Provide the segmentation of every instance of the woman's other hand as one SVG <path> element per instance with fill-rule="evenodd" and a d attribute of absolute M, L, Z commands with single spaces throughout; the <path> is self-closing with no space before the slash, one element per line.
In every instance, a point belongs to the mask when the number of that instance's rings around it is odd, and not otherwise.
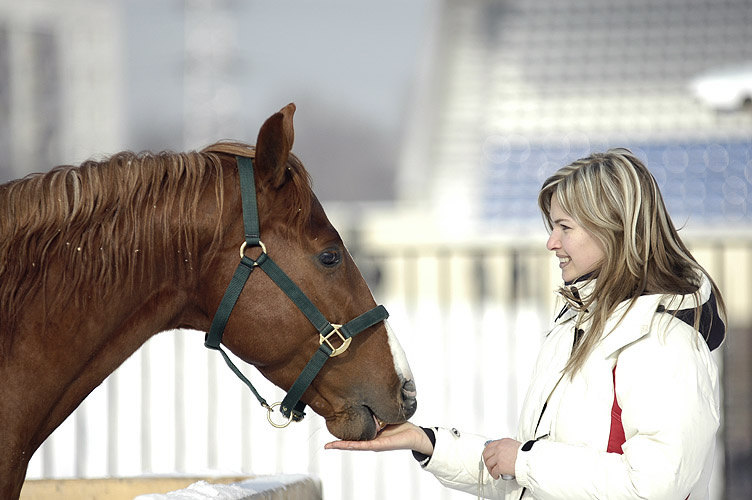
<path fill-rule="evenodd" d="M 406 450 L 412 450 L 430 456 L 433 452 L 433 446 L 424 431 L 419 427 L 409 422 L 387 426 L 377 435 L 375 439 L 366 441 L 336 441 L 325 444 L 325 449 L 355 450 L 377 451 Z"/>
<path fill-rule="evenodd" d="M 487 444 L 483 452 L 482 456 L 490 475 L 497 480 L 501 475 L 514 476 L 515 472 L 515 464 L 517 456 L 521 443 L 515 440 L 508 438 L 492 441 Z"/>

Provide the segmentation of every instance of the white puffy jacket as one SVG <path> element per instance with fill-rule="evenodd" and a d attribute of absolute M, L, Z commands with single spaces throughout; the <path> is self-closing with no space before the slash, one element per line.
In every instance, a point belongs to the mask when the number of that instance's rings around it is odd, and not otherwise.
<path fill-rule="evenodd" d="M 703 308 L 700 333 L 692 327 L 694 300 L 692 296 L 642 295 L 625 315 L 623 303 L 603 330 L 610 333 L 599 343 L 582 368 L 573 378 L 560 376 L 573 346 L 575 312 L 567 311 L 557 319 L 542 346 L 520 417 L 517 439 L 524 444 L 518 453 L 515 480 L 492 480 L 486 470 L 483 491 L 488 498 L 586 499 L 591 498 L 628 499 L 707 499 L 716 434 L 719 424 L 719 375 L 708 344 L 715 349 L 723 339 L 725 327 L 718 317 L 709 282 L 705 280 L 700 289 Z M 476 494 L 478 490 L 479 464 L 486 437 L 437 428 L 434 453 L 425 467 L 446 486 Z M 621 454 L 607 452 L 615 396 L 621 411 L 621 422 L 626 440 Z M 611 331 L 621 316 L 623 320 Z"/>

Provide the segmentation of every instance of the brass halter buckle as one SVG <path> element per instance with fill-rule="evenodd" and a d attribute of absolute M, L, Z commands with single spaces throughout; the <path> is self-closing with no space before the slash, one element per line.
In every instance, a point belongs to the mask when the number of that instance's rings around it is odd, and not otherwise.
<path fill-rule="evenodd" d="M 342 325 L 338 324 L 332 324 L 333 330 L 325 336 L 320 333 L 320 345 L 325 342 L 332 350 L 330 357 L 334 357 L 339 355 L 346 351 L 350 344 L 352 339 L 351 337 L 345 338 L 343 334 L 339 331 Z M 337 335 L 342 342 L 339 347 L 335 348 L 329 339 L 333 335 Z"/>

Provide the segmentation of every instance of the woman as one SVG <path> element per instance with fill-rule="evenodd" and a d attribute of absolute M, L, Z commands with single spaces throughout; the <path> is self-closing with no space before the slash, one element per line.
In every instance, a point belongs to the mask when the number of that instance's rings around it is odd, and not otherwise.
<path fill-rule="evenodd" d="M 373 441 L 328 443 L 328 449 L 386 450 L 411 449 L 423 467 L 449 487 L 493 498 L 585 499 L 592 498 L 707 499 L 719 413 L 719 376 L 710 351 L 719 346 L 725 335 L 723 300 L 717 287 L 683 244 L 668 215 L 657 184 L 645 166 L 629 150 L 617 149 L 578 160 L 546 179 L 537 199 L 550 235 L 546 247 L 558 257 L 564 283 L 558 292 L 565 303 L 544 341 L 523 407 L 516 439 L 487 441 L 485 437 L 437 428 L 422 428 L 409 423 L 388 427 Z"/>

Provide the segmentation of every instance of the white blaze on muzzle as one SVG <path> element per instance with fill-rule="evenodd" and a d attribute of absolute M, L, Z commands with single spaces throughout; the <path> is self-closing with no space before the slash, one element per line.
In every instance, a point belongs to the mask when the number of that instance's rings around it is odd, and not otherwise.
<path fill-rule="evenodd" d="M 395 371 L 402 381 L 413 380 L 413 376 L 405 354 L 396 336 L 390 326 L 388 321 L 384 321 L 388 336 L 388 342 L 393 358 Z M 415 397 L 415 393 L 409 396 Z"/>

